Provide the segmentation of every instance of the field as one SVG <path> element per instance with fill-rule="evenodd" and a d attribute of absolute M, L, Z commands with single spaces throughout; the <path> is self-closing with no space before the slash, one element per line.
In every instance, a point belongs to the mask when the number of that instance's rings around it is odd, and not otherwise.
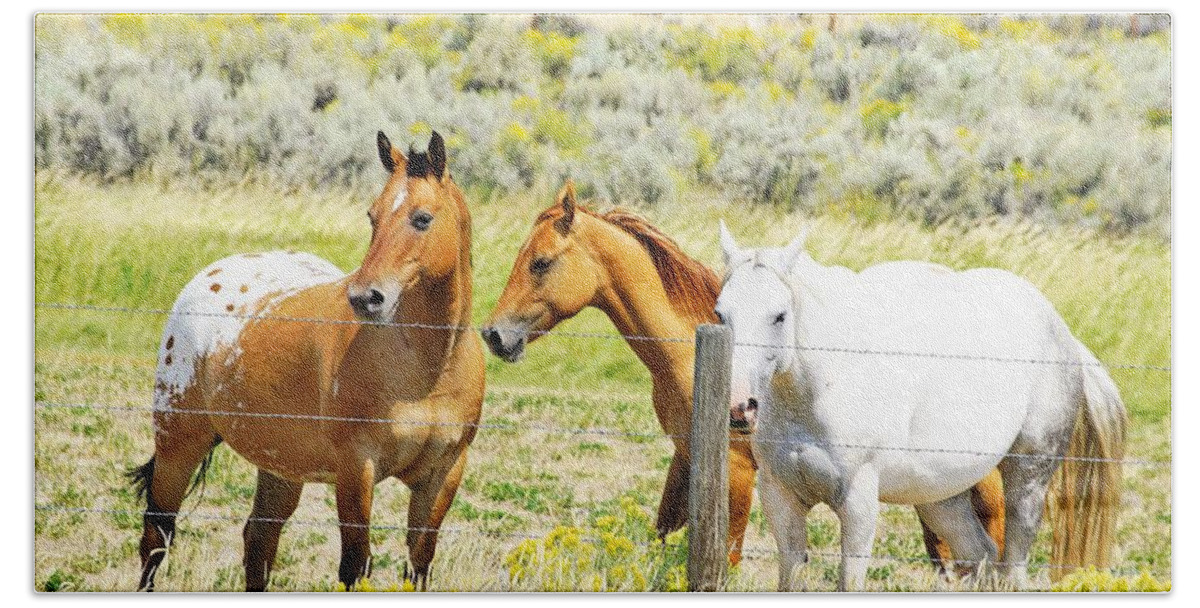
<path fill-rule="evenodd" d="M 621 339 L 548 337 L 532 346 L 525 361 L 511 366 L 489 356 L 484 422 L 500 428 L 482 430 L 471 449 L 467 475 L 445 525 L 431 585 L 437 590 L 490 590 L 678 588 L 681 563 L 676 543 L 662 549 L 644 546 L 670 454 L 650 408 L 648 376 Z M 814 217 L 778 206 L 743 205 L 698 187 L 640 210 L 698 259 L 716 266 L 718 217 L 747 245 L 782 244 L 802 226 L 812 226 L 809 249 L 818 261 L 858 268 L 893 259 L 929 260 L 956 268 L 995 267 L 1010 269 L 1041 287 L 1079 337 L 1107 364 L 1171 366 L 1171 262 L 1169 242 L 1153 233 L 1124 234 L 995 218 L 937 223 L 856 216 L 835 207 Z M 231 253 L 291 248 L 313 252 L 348 270 L 356 267 L 366 249 L 370 188 L 280 188 L 250 183 L 205 189 L 170 180 L 105 182 L 43 167 L 35 179 L 35 301 L 151 310 L 168 308 L 181 286 L 204 264 Z M 50 590 L 130 590 L 136 586 L 140 509 L 121 473 L 151 455 L 150 403 L 157 344 L 164 317 L 153 314 L 37 307 L 35 317 L 35 587 Z M 242 586 L 240 529 L 254 489 L 253 470 L 238 455 L 221 446 L 204 490 L 185 502 L 177 543 L 157 584 L 160 590 L 239 590 Z M 518 246 L 553 192 L 538 187 L 512 194 L 479 187 L 466 192 L 474 219 L 475 321 L 483 320 L 499 296 Z M 1146 570 L 1163 581 L 1171 578 L 1171 472 L 1168 466 L 1129 464 L 1115 560 L 1124 571 Z M 339 551 L 331 489 L 309 485 L 293 523 L 285 529 L 272 590 L 332 590 Z M 1112 371 L 1131 414 L 1130 459 L 1169 461 L 1172 453 L 1170 371 L 1118 367 Z M 867 585 L 874 590 L 943 589 L 925 563 L 916 518 L 909 508 L 887 507 L 874 551 L 895 558 L 874 560 Z M 814 557 L 806 572 L 810 588 L 832 590 L 836 582 L 837 522 L 821 507 L 809 521 Z M 746 560 L 731 579 L 731 590 L 772 589 L 776 580 L 772 544 L 756 501 L 748 545 L 767 550 Z M 397 586 L 405 554 L 402 531 L 374 531 L 374 588 Z M 406 495 L 397 482 L 378 487 L 373 524 L 402 527 Z M 591 310 L 560 327 L 564 331 L 614 334 L 604 316 Z M 531 549 L 522 536 L 542 537 L 553 530 L 537 563 L 519 559 Z M 548 574 L 563 565 L 562 556 L 587 558 L 571 577 Z M 613 429 L 626 437 L 557 432 L 579 428 Z M 593 549 L 579 548 L 579 535 L 605 539 Z M 1049 547 L 1043 537 L 1034 558 L 1044 565 Z M 1049 588 L 1047 572 L 1039 568 L 1035 580 Z"/>

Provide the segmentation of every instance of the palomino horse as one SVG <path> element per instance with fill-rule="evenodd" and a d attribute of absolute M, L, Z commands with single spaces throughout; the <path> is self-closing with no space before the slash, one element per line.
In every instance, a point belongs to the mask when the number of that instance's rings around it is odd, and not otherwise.
<path fill-rule="evenodd" d="M 453 329 L 468 325 L 471 306 L 471 220 L 462 194 L 448 173 L 443 139 L 434 132 L 427 153 L 401 154 L 381 132 L 378 137 L 379 156 L 390 178 L 368 213 L 374 233 L 361 267 L 348 276 L 315 255 L 280 252 L 232 256 L 204 268 L 183 290 L 174 305 L 161 342 L 154 402 L 155 454 L 131 474 L 147 499 L 141 550 L 141 588 L 150 589 L 175 529 L 175 517 L 194 472 L 222 440 L 259 468 L 252 515 L 244 529 L 246 589 L 265 589 L 283 525 L 297 507 L 304 483 L 334 483 L 341 538 L 339 580 L 349 586 L 370 571 L 369 523 L 375 483 L 393 476 L 411 488 L 407 541 L 414 578 L 424 588 L 437 543 L 437 530 L 457 490 L 480 415 L 484 386 L 483 349 L 476 334 Z"/>
<path fill-rule="evenodd" d="M 1009 272 L 987 269 L 956 272 L 941 266 L 915 262 L 889 262 L 859 272 L 820 265 L 805 253 L 801 237 L 784 249 L 742 250 L 721 224 L 721 242 L 728 269 L 715 311 L 734 334 L 731 409 L 754 428 L 753 449 L 761 470 L 760 496 L 780 553 L 780 589 L 791 589 L 795 568 L 806 558 L 806 514 L 815 503 L 828 503 L 842 522 L 840 589 L 862 589 L 876 530 L 879 502 L 913 504 L 924 521 L 949 543 L 956 559 L 972 565 L 995 563 L 1017 588 L 1026 587 L 1026 565 L 1056 470 L 1063 466 L 1050 503 L 1055 537 L 1053 561 L 1055 565 L 1107 564 L 1121 485 L 1126 416 L 1116 385 L 1091 352 L 1073 336 L 1050 302 L 1033 286 Z M 999 552 L 973 513 L 967 490 L 998 465 L 1003 479 L 1006 507 L 1004 552 Z"/>
<path fill-rule="evenodd" d="M 622 334 L 664 339 L 627 341 L 653 377 L 653 403 L 661 426 L 676 445 L 657 515 L 657 530 L 663 535 L 686 525 L 689 465 L 688 437 L 692 404 L 694 348 L 689 339 L 682 343 L 677 338 L 693 336 L 697 325 L 717 321 L 713 311 L 719 290 L 719 278 L 708 268 L 685 254 L 672 239 L 636 215 L 619 209 L 600 215 L 576 204 L 574 185 L 569 180 L 552 206 L 539 215 L 514 264 L 509 280 L 482 334 L 493 353 L 509 362 L 517 361 L 523 354 L 525 344 L 591 305 L 603 311 Z M 731 558 L 739 560 L 754 487 L 755 467 L 749 443 L 739 432 L 729 446 Z M 1003 505 L 998 474 L 980 484 L 974 496 L 980 517 L 998 543 L 1002 543 Z M 937 537 L 926 529 L 926 542 L 932 557 L 948 557 L 948 548 L 937 549 Z"/>

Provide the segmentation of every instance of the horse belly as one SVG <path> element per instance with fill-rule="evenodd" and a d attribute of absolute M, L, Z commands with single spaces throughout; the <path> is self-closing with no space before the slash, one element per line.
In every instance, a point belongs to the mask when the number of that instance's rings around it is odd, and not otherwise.
<path fill-rule="evenodd" d="M 291 481 L 333 483 L 336 477 L 334 447 L 326 438 L 319 422 L 230 415 L 214 415 L 213 422 L 224 441 L 235 451 L 255 466 Z"/>
<path fill-rule="evenodd" d="M 897 504 L 919 504 L 940 501 L 968 490 L 991 471 L 998 459 L 993 460 L 980 457 L 967 457 L 959 459 L 939 459 L 921 462 L 910 461 L 904 464 L 893 463 L 880 469 L 879 498 L 882 502 Z"/>
<path fill-rule="evenodd" d="M 919 410 L 910 425 L 908 437 L 894 437 L 877 452 L 877 463 L 881 471 L 880 498 L 885 502 L 904 504 L 917 504 L 945 499 L 970 488 L 995 467 L 1014 443 L 1026 414 L 1024 404 L 1015 401 L 1007 404 L 984 405 L 977 408 L 964 405 L 934 408 L 937 412 Z"/>

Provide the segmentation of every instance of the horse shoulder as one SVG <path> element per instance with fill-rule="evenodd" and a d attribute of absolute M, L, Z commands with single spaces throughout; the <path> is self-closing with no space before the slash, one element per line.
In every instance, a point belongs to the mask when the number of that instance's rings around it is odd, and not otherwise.
<path fill-rule="evenodd" d="M 464 332 L 462 341 L 457 347 L 459 351 L 458 355 L 439 379 L 438 385 L 445 387 L 446 392 L 450 394 L 463 419 L 477 422 L 480 417 L 485 388 L 485 367 L 482 341 L 476 332 Z"/>

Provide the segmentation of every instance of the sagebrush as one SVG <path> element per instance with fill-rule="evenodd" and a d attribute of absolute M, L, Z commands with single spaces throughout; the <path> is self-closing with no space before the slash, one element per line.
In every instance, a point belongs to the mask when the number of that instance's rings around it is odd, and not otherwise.
<path fill-rule="evenodd" d="M 810 211 L 844 208 L 866 217 L 908 216 L 927 222 L 998 215 L 1170 235 L 1172 79 L 1168 16 L 1089 15 L 994 16 L 912 15 L 644 16 L 444 15 L 115 15 L 105 16 L 39 15 L 36 20 L 35 166 L 65 168 L 114 180 L 148 175 L 229 184 L 252 176 L 294 186 L 346 185 L 378 171 L 370 138 L 381 128 L 400 141 L 423 141 L 432 127 L 447 135 L 456 177 L 465 185 L 512 192 L 573 177 L 586 194 L 617 202 L 650 202 L 690 196 L 698 184 L 735 199 Z"/>

